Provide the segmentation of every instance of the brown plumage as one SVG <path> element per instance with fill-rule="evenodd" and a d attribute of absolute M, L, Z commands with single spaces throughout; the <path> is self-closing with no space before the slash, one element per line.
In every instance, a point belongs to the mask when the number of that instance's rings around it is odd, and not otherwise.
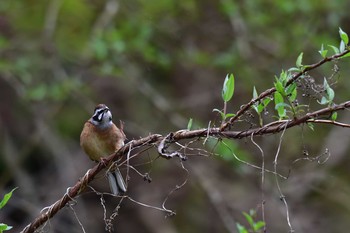
<path fill-rule="evenodd" d="M 120 149 L 124 144 L 125 137 L 121 130 L 114 124 L 110 127 L 103 129 L 98 128 L 89 121 L 84 124 L 84 127 L 80 137 L 81 146 L 90 159 L 94 161 L 99 161 L 101 157 L 104 157 L 109 155 Z"/>
<path fill-rule="evenodd" d="M 80 137 L 80 144 L 83 149 L 90 159 L 98 162 L 101 158 L 109 155 L 115 152 L 121 148 L 124 144 L 125 139 L 125 135 L 122 130 L 117 127 L 112 121 L 112 115 L 108 107 L 103 104 L 98 104 L 95 109 L 93 116 L 85 123 L 82 131 Z M 111 190 L 113 194 L 117 195 L 122 193 L 126 191 L 126 186 L 122 176 L 118 168 L 116 167 L 107 172 L 107 174 Z"/>

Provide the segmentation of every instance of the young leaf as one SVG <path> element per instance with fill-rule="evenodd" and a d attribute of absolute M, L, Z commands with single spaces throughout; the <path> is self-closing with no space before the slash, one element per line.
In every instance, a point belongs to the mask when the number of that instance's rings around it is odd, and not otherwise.
<path fill-rule="evenodd" d="M 236 223 L 237 228 L 239 233 L 249 233 L 247 229 L 245 227 L 238 223 Z"/>
<path fill-rule="evenodd" d="M 253 227 L 254 223 L 253 217 L 249 214 L 245 212 L 243 212 L 243 214 L 250 226 Z"/>
<path fill-rule="evenodd" d="M 331 116 L 332 121 L 336 121 L 337 117 L 337 112 L 333 112 Z"/>
<path fill-rule="evenodd" d="M 298 72 L 301 70 L 295 67 L 291 67 L 293 68 L 289 68 L 288 71 L 289 72 Z"/>
<path fill-rule="evenodd" d="M 260 113 L 264 110 L 265 106 L 263 104 L 259 104 L 257 107 L 257 112 Z"/>
<path fill-rule="evenodd" d="M 290 85 L 286 88 L 285 93 L 286 91 L 286 95 L 290 95 L 296 88 L 297 87 L 296 83 L 294 83 Z"/>
<path fill-rule="evenodd" d="M 232 97 L 234 92 L 234 75 L 232 74 L 227 74 L 223 85 L 222 93 L 222 97 L 224 101 L 224 102 L 228 102 Z"/>
<path fill-rule="evenodd" d="M 254 85 L 253 92 L 253 97 L 255 100 L 258 96 L 257 91 Z"/>
<path fill-rule="evenodd" d="M 297 96 L 297 89 L 295 88 L 292 92 L 289 98 L 290 101 L 295 101 Z"/>
<path fill-rule="evenodd" d="M 339 54 L 340 53 L 338 48 L 332 45 L 327 45 L 332 48 L 335 54 Z"/>
<path fill-rule="evenodd" d="M 221 116 L 221 117 L 224 121 L 225 118 L 225 115 L 221 110 L 217 109 L 213 109 L 212 111 L 214 112 L 218 112 Z"/>
<path fill-rule="evenodd" d="M 349 42 L 349 39 L 347 33 L 345 33 L 339 26 L 339 32 L 341 40 L 345 43 L 346 46 Z"/>
<path fill-rule="evenodd" d="M 258 113 L 260 113 L 259 110 L 258 105 L 254 104 L 253 106 L 252 104 L 252 108 Z"/>
<path fill-rule="evenodd" d="M 265 226 L 265 222 L 261 221 L 259 221 L 255 223 L 254 226 L 254 231 L 257 232 L 263 227 Z"/>
<path fill-rule="evenodd" d="M 345 45 L 344 41 L 341 41 L 340 43 L 339 50 L 341 53 L 345 51 Z"/>
<path fill-rule="evenodd" d="M 335 94 L 334 91 L 329 85 L 325 77 L 324 80 L 324 87 L 326 91 L 327 95 L 327 98 L 329 102 L 332 102 L 334 98 Z"/>
<path fill-rule="evenodd" d="M 320 49 L 319 52 L 324 59 L 327 55 L 328 51 L 329 50 L 324 50 L 324 47 L 322 43 L 321 47 L 321 51 Z"/>
<path fill-rule="evenodd" d="M 280 75 L 279 79 L 282 83 L 284 87 L 285 85 L 288 80 L 288 73 L 283 70 L 282 71 L 280 74 Z"/>
<path fill-rule="evenodd" d="M 0 232 L 3 233 L 1 232 L 6 231 L 12 229 L 12 226 L 10 226 L 6 225 L 8 224 L 0 223 Z"/>
<path fill-rule="evenodd" d="M 237 114 L 232 113 L 228 113 L 225 115 L 225 119 L 232 117 L 233 117 Z"/>
<path fill-rule="evenodd" d="M 271 101 L 272 100 L 268 97 L 269 98 L 265 98 L 263 101 L 264 109 Z"/>
<path fill-rule="evenodd" d="M 191 130 L 192 126 L 193 120 L 191 117 L 188 122 L 187 129 L 187 130 Z"/>
<path fill-rule="evenodd" d="M 277 110 L 279 118 L 281 119 L 285 117 L 286 115 L 286 109 L 284 108 L 286 104 L 284 102 L 283 97 L 279 92 L 275 92 L 274 96 L 275 100 L 275 109 Z"/>
<path fill-rule="evenodd" d="M 307 126 L 313 131 L 314 131 L 314 124 L 313 124 L 309 122 L 308 124 L 307 122 Z"/>
<path fill-rule="evenodd" d="M 301 68 L 302 66 L 303 52 L 301 52 L 296 61 L 296 64 L 297 68 Z"/>
<path fill-rule="evenodd" d="M 325 97 L 323 96 L 321 99 L 322 100 L 317 102 L 320 103 L 318 104 L 325 105 L 329 103 L 329 100 Z"/>
<path fill-rule="evenodd" d="M 335 94 L 333 89 L 329 87 L 328 87 L 326 91 L 327 91 L 328 99 L 329 101 L 333 101 L 334 99 Z"/>
<path fill-rule="evenodd" d="M 7 203 L 10 198 L 11 198 L 12 194 L 17 188 L 17 187 L 13 189 L 11 190 L 13 191 L 8 192 L 10 193 L 5 194 L 3 198 L 0 203 L 0 209 L 4 207 Z"/>
<path fill-rule="evenodd" d="M 276 80 L 276 82 L 274 84 L 277 92 L 281 94 L 281 95 L 285 95 L 284 87 L 281 81 L 280 80 Z"/>

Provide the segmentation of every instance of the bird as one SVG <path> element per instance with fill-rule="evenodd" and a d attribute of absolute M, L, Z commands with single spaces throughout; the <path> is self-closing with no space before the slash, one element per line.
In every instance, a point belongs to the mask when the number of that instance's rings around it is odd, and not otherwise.
<path fill-rule="evenodd" d="M 104 104 L 98 104 L 95 108 L 92 116 L 89 120 L 85 122 L 83 129 L 80 136 L 80 145 L 84 151 L 90 159 L 97 162 L 101 161 L 105 157 L 115 152 L 124 146 L 124 142 L 126 137 L 122 129 L 122 125 L 119 129 L 113 122 L 112 119 L 112 114 L 109 108 Z M 126 185 L 122 176 L 117 166 L 115 166 L 107 171 L 107 176 L 109 184 L 111 190 L 114 195 L 123 195 L 126 191 Z"/>

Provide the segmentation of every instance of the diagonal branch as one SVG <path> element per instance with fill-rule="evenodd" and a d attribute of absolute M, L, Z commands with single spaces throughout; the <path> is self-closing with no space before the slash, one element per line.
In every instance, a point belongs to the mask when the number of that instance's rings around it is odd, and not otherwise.
<path fill-rule="evenodd" d="M 97 174 L 108 165 L 112 161 L 119 157 L 128 152 L 129 148 L 133 148 L 154 143 L 160 140 L 161 135 L 154 134 L 144 138 L 137 140 L 131 141 L 131 147 L 129 143 L 114 154 L 109 156 L 105 160 L 100 162 L 91 169 L 89 169 L 86 173 L 73 187 L 69 187 L 63 197 L 50 206 L 43 209 L 45 212 L 40 215 L 31 223 L 24 228 L 21 232 L 24 233 L 34 232 L 36 230 L 41 226 L 48 220 L 54 216 L 59 210 L 65 207 L 68 202 L 72 200 L 84 190 L 88 183 L 92 181 Z"/>
<path fill-rule="evenodd" d="M 262 127 L 243 131 L 222 131 L 220 127 L 212 128 L 207 128 L 195 130 L 180 130 L 174 133 L 171 133 L 172 137 L 171 138 L 172 142 L 174 142 L 185 139 L 204 138 L 211 136 L 219 138 L 224 138 L 237 139 L 259 135 L 266 135 L 280 132 L 291 127 L 309 122 L 321 123 L 327 123 L 332 124 L 345 127 L 346 124 L 341 124 L 337 121 L 337 125 L 332 121 L 318 120 L 319 117 L 329 115 L 334 112 L 346 109 L 350 107 L 350 100 L 341 104 L 321 109 L 307 114 L 299 118 L 295 118 L 291 120 L 276 121 Z M 69 187 L 63 197 L 50 206 L 42 209 L 46 211 L 40 215 L 31 223 L 24 228 L 21 232 L 26 233 L 33 232 L 41 226 L 48 220 L 54 216 L 58 211 L 64 207 L 85 189 L 88 183 L 92 181 L 96 175 L 113 161 L 128 153 L 131 149 L 144 146 L 155 144 L 161 145 L 162 140 L 168 138 L 158 134 L 153 134 L 138 140 L 134 140 L 130 142 L 114 154 L 111 155 L 86 172 L 86 173 L 73 187 Z"/>

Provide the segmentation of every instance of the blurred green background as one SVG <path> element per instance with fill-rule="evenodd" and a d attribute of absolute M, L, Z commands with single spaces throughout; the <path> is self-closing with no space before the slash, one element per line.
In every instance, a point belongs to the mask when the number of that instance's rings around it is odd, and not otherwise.
<path fill-rule="evenodd" d="M 228 72 L 236 75 L 236 91 L 228 110 L 234 112 L 251 99 L 254 85 L 259 93 L 273 85 L 274 75 L 295 65 L 295 61 L 300 52 L 304 52 L 304 64 L 315 63 L 321 59 L 318 51 L 322 45 L 339 45 L 338 27 L 350 34 L 350 2 L 346 0 L 330 1 L 278 1 L 188 0 L 184 1 L 120 0 L 99 1 L 95 0 L 0 0 L 0 194 L 10 191 L 14 187 L 18 187 L 8 205 L 0 211 L 0 221 L 14 226 L 13 232 L 18 232 L 38 215 L 41 209 L 52 204 L 90 168 L 94 165 L 79 148 L 79 137 L 83 124 L 91 115 L 96 104 L 105 103 L 111 108 L 116 123 L 121 119 L 125 124 L 124 129 L 129 140 L 146 136 L 150 133 L 165 133 L 186 128 L 189 117 L 194 119 L 194 128 L 206 127 L 210 120 L 214 126 L 221 121 L 212 108 L 222 108 L 221 91 L 223 80 Z M 166 207 L 176 211 L 177 216 L 164 219 L 165 213 L 124 200 L 113 223 L 114 229 L 119 232 L 236 232 L 235 223 L 246 224 L 241 212 L 256 208 L 261 221 L 261 175 L 259 171 L 236 161 L 229 150 L 220 144 L 216 149 L 220 156 L 191 156 L 183 165 L 189 170 L 187 174 L 177 159 L 148 161 L 157 156 L 154 149 L 130 161 L 140 172 L 149 172 L 153 180 L 150 184 L 135 172 L 131 172 L 128 194 L 134 199 L 146 204 L 160 207 L 170 191 L 187 180 L 186 185 L 169 197 Z M 286 176 L 291 169 L 289 180 L 281 181 L 282 192 L 287 196 L 292 226 L 297 232 L 344 232 L 350 229 L 350 218 L 349 133 L 346 129 L 317 125 L 314 132 L 301 126 L 288 130 L 283 140 L 278 170 Z M 104 232 L 103 208 L 97 195 L 89 190 L 77 198 L 74 205 L 59 212 L 45 227 L 45 232 L 82 232 L 77 216 L 87 232 Z M 269 232 L 287 232 L 286 210 L 280 199 L 274 176 L 266 173 L 264 192 L 266 221 Z M 261 154 L 249 139 L 226 142 L 237 156 L 254 164 L 261 165 Z M 349 99 L 349 60 L 335 63 L 340 68 L 335 85 L 336 101 L 342 102 Z M 266 167 L 272 169 L 280 134 L 255 139 L 265 152 Z M 329 64 L 311 73 L 321 85 L 324 78 L 334 74 L 334 64 Z M 317 156 L 325 152 L 327 147 L 332 155 L 325 163 L 296 159 L 305 157 L 304 150 L 311 156 Z M 102 173 L 91 185 L 99 191 L 109 191 Z M 119 199 L 106 197 L 107 218 L 118 205 Z M 238 129 L 256 127 L 257 118 L 248 118 Z M 345 112 L 339 115 L 339 121 L 349 122 L 350 114 Z M 316 102 L 311 98 L 304 98 L 301 102 Z M 272 108 L 268 114 L 271 120 L 274 113 Z M 214 143 L 206 150 L 213 151 Z M 194 146 L 200 149 L 203 144 L 199 143 Z"/>

